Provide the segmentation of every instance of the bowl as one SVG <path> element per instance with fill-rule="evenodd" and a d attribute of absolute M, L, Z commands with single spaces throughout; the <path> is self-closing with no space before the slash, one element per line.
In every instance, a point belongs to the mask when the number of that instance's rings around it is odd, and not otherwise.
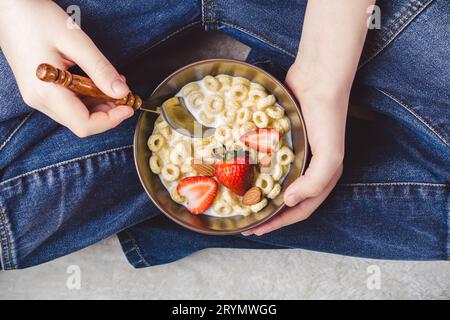
<path fill-rule="evenodd" d="M 304 172 L 307 155 L 307 137 L 304 123 L 298 103 L 286 87 L 274 77 L 265 71 L 248 63 L 227 59 L 211 59 L 196 62 L 181 68 L 170 75 L 158 85 L 152 94 L 157 98 L 162 98 L 174 95 L 186 84 L 190 82 L 200 80 L 207 75 L 227 74 L 231 76 L 240 76 L 260 84 L 276 97 L 278 103 L 283 106 L 291 122 L 291 130 L 295 159 L 288 174 L 282 184 L 282 191 L 279 196 L 269 202 L 268 206 L 258 213 L 253 213 L 248 216 L 218 217 L 203 215 L 191 215 L 185 207 L 174 202 L 156 174 L 152 173 L 149 167 L 149 160 L 151 153 L 147 145 L 147 141 L 153 130 L 154 123 L 158 115 L 144 112 L 140 115 L 135 132 L 134 143 L 134 151 L 135 163 L 140 180 L 147 194 L 157 207 L 168 217 L 182 226 L 194 231 L 211 235 L 225 235 L 236 234 L 260 225 L 285 208 L 283 197 L 285 188 Z"/>

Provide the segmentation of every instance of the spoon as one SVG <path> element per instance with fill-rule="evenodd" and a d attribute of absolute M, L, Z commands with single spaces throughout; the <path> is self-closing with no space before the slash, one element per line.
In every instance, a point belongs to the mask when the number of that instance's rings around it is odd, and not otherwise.
<path fill-rule="evenodd" d="M 214 134 L 215 128 L 205 126 L 197 121 L 187 108 L 183 97 L 173 97 L 164 101 L 153 101 L 156 99 L 151 97 L 147 100 L 143 102 L 141 98 L 131 92 L 125 97 L 121 99 L 115 99 L 103 93 L 94 83 L 90 78 L 85 77 L 73 74 L 68 71 L 61 70 L 49 64 L 40 64 L 36 71 L 37 78 L 45 82 L 53 83 L 61 86 L 83 96 L 96 98 L 119 105 L 126 105 L 132 107 L 134 111 L 140 110 L 157 114 L 162 114 L 164 119 L 172 129 L 183 135 L 193 138 L 206 138 Z"/>

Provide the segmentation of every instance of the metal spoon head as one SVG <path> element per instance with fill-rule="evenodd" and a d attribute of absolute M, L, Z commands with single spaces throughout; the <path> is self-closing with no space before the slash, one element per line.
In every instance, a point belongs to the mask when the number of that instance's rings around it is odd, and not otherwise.
<path fill-rule="evenodd" d="M 187 108 L 183 97 L 174 97 L 167 100 L 162 104 L 161 108 L 161 112 L 165 121 L 167 122 L 172 129 L 183 135 L 193 138 L 206 138 L 214 134 L 215 128 L 205 126 L 199 123 L 192 114 Z"/>

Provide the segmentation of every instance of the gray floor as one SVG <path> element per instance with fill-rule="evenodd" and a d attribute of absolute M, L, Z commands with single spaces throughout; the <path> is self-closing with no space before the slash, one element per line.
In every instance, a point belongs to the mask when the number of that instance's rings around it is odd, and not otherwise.
<path fill-rule="evenodd" d="M 94 246 L 44 265 L 27 270 L 4 273 L 0 273 L 0 299 L 215 299 L 410 299 L 450 299 L 450 263 L 442 262 L 394 262 L 359 259 L 305 251 L 301 250 L 277 251 L 228 250 L 222 249 L 206 250 L 172 264 L 139 270 L 135 270 L 127 263 L 115 236 Z M 214 56 L 244 58 L 249 49 L 223 36 L 205 39 L 202 52 L 198 53 L 199 58 Z M 80 271 L 80 289 L 75 289 L 70 285 L 74 268 Z M 378 283 L 379 287 L 372 285 Z"/>
<path fill-rule="evenodd" d="M 266 251 L 209 249 L 169 265 L 137 270 L 132 269 L 126 260 L 115 237 L 82 251 L 41 266 L 26 270 L 0 274 L 0 299 L 203 299 L 386 299 L 424 299 L 428 298 L 445 299 L 450 298 L 450 264 L 445 262 L 420 263 L 416 262 L 391 262 L 360 259 L 310 252 L 301 250 L 281 251 Z M 67 273 L 71 266 L 79 266 L 81 273 L 81 289 L 68 289 L 67 282 L 71 275 Z M 375 267 L 380 269 L 380 289 L 370 289 L 367 285 L 371 275 L 367 272 Z"/>

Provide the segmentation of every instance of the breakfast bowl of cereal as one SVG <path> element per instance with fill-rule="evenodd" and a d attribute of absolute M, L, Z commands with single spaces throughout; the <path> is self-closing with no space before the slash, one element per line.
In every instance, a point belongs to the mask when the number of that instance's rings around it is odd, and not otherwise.
<path fill-rule="evenodd" d="M 185 106 L 198 122 L 210 130 L 202 137 L 190 137 L 173 130 L 161 114 L 141 113 L 135 132 L 134 147 L 136 168 L 145 191 L 158 208 L 168 217 L 186 228 L 206 234 L 225 235 L 239 233 L 254 227 L 268 220 L 284 208 L 283 194 L 288 185 L 304 172 L 307 155 L 307 139 L 305 127 L 298 104 L 287 88 L 275 78 L 264 70 L 243 62 L 225 59 L 203 60 L 186 66 L 169 75 L 155 90 L 151 96 L 169 105 L 180 98 L 184 101 Z"/>

